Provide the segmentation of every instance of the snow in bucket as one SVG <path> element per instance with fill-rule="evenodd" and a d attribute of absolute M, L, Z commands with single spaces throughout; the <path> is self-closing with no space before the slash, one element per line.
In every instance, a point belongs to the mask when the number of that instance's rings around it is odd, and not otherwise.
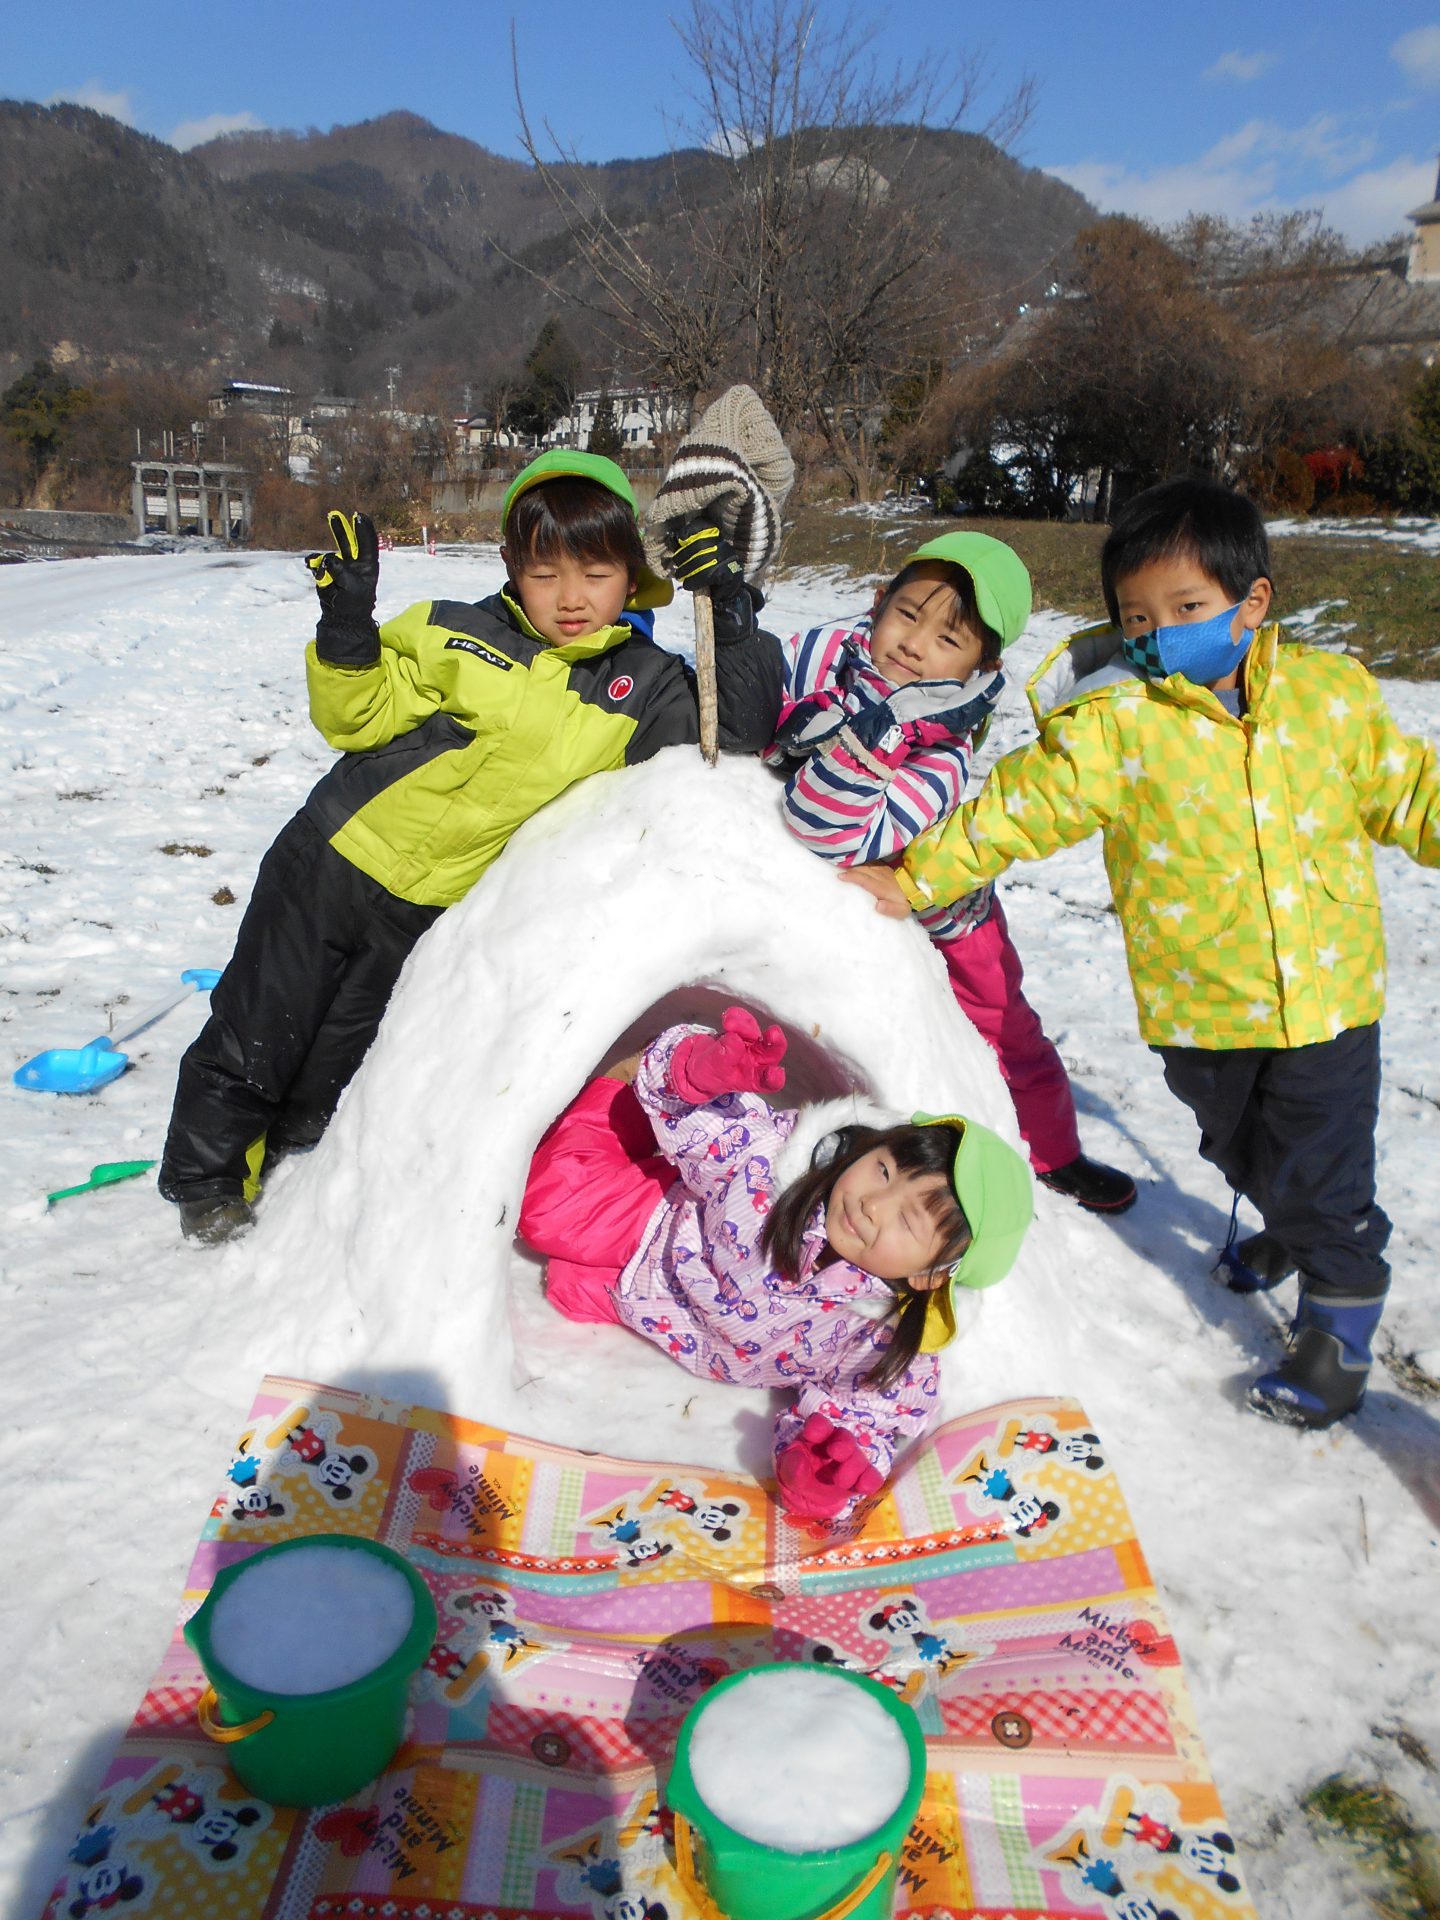
<path fill-rule="evenodd" d="M 404 1641 L 414 1617 L 414 1597 L 409 1583 L 400 1570 L 347 1546 L 314 1544 L 273 1556 L 261 1556 L 242 1570 L 216 1603 L 211 1629 L 212 1650 L 232 1675 L 247 1685 L 279 1696 L 314 1694 L 349 1685 L 378 1669 Z"/>
<path fill-rule="evenodd" d="M 898 1724 L 871 1695 L 822 1671 L 797 1668 L 761 1670 L 715 1696 L 697 1716 L 688 1756 L 694 1785 L 707 1806 L 730 1827 L 751 1840 L 792 1854 L 845 1847 L 872 1834 L 895 1812 L 911 1778 L 911 1756 Z"/>

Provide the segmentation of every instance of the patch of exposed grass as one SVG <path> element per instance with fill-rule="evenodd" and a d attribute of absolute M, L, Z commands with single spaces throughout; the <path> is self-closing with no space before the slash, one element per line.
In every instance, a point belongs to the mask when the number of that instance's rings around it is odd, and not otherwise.
<path fill-rule="evenodd" d="M 1361 537 L 1327 537 L 1319 522 L 1315 532 L 1277 538 L 1272 544 L 1279 619 L 1323 606 L 1323 615 L 1295 631 L 1297 638 L 1337 639 L 1381 677 L 1440 679 L 1440 560 L 1435 555 Z M 949 528 L 972 527 L 1011 544 L 1032 573 L 1036 605 L 1097 621 L 1105 617 L 1099 586 L 1099 551 L 1108 529 L 1100 525 L 991 519 L 966 521 L 900 511 L 859 514 L 824 504 L 796 508 L 782 551 L 781 568 L 819 567 L 871 578 L 892 572 L 907 552 Z"/>
<path fill-rule="evenodd" d="M 1415 1355 L 1402 1352 L 1392 1340 L 1386 1347 L 1383 1355 L 1385 1368 L 1398 1385 L 1422 1402 L 1440 1399 L 1440 1382 L 1421 1366 Z"/>
<path fill-rule="evenodd" d="M 212 857 L 213 850 L 202 844 L 179 843 L 173 842 L 161 845 L 158 850 L 170 857 L 191 856 L 201 858 Z"/>
<path fill-rule="evenodd" d="M 1440 1859 L 1433 1838 L 1416 1827 L 1402 1797 L 1391 1788 L 1379 1783 L 1361 1783 L 1336 1774 L 1307 1794 L 1301 1804 L 1314 1828 L 1342 1844 L 1355 1858 L 1372 1887 L 1370 1901 L 1379 1920 L 1436 1920 L 1440 1913 Z"/>
<path fill-rule="evenodd" d="M 211 897 L 213 903 L 218 905 L 227 906 L 235 903 L 236 896 L 227 885 L 222 885 Z"/>

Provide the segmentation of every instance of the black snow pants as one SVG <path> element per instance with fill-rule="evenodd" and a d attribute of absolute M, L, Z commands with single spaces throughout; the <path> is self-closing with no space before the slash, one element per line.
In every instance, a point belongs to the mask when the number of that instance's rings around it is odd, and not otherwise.
<path fill-rule="evenodd" d="M 1163 1046 L 1152 1049 L 1161 1056 L 1167 1086 L 1194 1114 L 1201 1128 L 1200 1153 L 1258 1208 L 1268 1232 L 1283 1245 L 1301 1271 L 1302 1285 L 1318 1298 L 1378 1299 L 1386 1293 L 1390 1270 L 1383 1256 L 1392 1225 L 1375 1201 L 1375 1141 L 1380 1079 L 1379 1027 L 1374 1025 L 1342 1032 L 1330 1041 L 1289 1049 L 1206 1050 Z"/>
<path fill-rule="evenodd" d="M 303 811 L 288 823 L 262 860 L 231 958 L 212 994 L 210 1019 L 182 1059 L 159 1181 L 160 1193 L 172 1201 L 238 1197 L 246 1187 L 257 1141 L 270 1150 L 309 1146 L 319 1139 L 377 1031 L 399 972 L 417 940 L 444 910 L 401 901 L 338 854 Z"/>

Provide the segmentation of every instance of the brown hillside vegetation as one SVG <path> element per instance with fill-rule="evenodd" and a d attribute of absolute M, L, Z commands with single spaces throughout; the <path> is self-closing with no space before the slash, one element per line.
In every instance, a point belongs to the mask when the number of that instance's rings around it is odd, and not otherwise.
<path fill-rule="evenodd" d="M 45 355 L 96 373 L 115 367 L 235 376 L 373 395 L 388 365 L 402 365 L 407 390 L 437 379 L 483 387 L 516 362 L 557 300 L 534 275 L 547 275 L 561 292 L 587 293 L 586 274 L 535 171 L 404 111 L 329 132 L 232 135 L 185 155 L 87 108 L 3 102 L 0 106 L 0 248 L 10 267 L 0 287 L 0 382 Z M 1091 209 L 1068 187 L 1014 161 L 978 135 L 922 132 L 937 180 L 961 185 L 968 215 L 951 242 L 972 286 L 1041 290 Z M 613 219 L 663 250 L 680 193 L 690 205 L 724 189 L 729 161 L 695 150 L 584 169 Z M 566 313 L 582 350 L 597 351 L 597 339 Z"/>

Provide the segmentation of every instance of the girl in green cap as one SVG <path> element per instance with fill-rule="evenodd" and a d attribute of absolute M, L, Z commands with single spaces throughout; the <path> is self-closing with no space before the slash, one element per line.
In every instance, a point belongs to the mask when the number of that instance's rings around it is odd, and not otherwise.
<path fill-rule="evenodd" d="M 1032 1216 L 1031 1177 L 1022 1157 L 988 1129 L 958 1116 L 825 1128 L 855 1117 L 855 1100 L 793 1111 L 773 1108 L 767 1097 L 784 1086 L 785 1034 L 742 1008 L 730 1008 L 719 1032 L 691 1025 L 667 1028 L 638 1056 L 591 1082 L 540 1141 L 527 1181 L 519 1231 L 547 1260 L 547 1298 L 567 1318 L 624 1323 L 698 1376 L 790 1391 L 774 1427 L 778 1499 L 798 1521 L 839 1521 L 882 1487 L 899 1446 L 926 1430 L 936 1410 L 940 1351 L 956 1333 L 953 1289 L 991 1286 L 1010 1270 Z"/>
<path fill-rule="evenodd" d="M 785 777 L 785 816 L 790 829 L 817 853 L 842 865 L 897 860 L 914 838 L 943 822 L 964 799 L 971 750 L 980 740 L 1005 683 L 1000 654 L 1024 630 L 1032 608 L 1029 575 L 1014 550 L 982 532 L 955 531 L 931 540 L 912 553 L 861 619 L 796 634 L 782 644 L 786 677 L 785 707 L 767 758 Z M 1118 1213 L 1134 1203 L 1137 1188 L 1129 1175 L 1089 1159 L 1080 1148 L 1073 1095 L 1064 1065 L 1022 990 L 1022 968 L 998 900 L 988 886 L 952 906 L 920 916 L 945 962 L 955 999 L 997 1055 L 1037 1177 L 1091 1212 Z"/>
<path fill-rule="evenodd" d="M 212 1244 L 248 1225 L 263 1157 L 314 1145 L 374 1037 L 402 965 L 420 935 L 488 869 L 521 823 L 580 778 L 644 761 L 668 745 L 698 741 L 696 688 L 683 662 L 652 643 L 653 608 L 670 600 L 671 588 L 647 567 L 629 481 L 609 459 L 557 449 L 522 470 L 506 494 L 501 525 L 507 585 L 481 602 L 423 601 L 377 626 L 378 535 L 365 514 L 329 513 L 334 549 L 308 556 L 321 616 L 306 661 L 312 719 L 340 757 L 264 857 L 231 959 L 211 998 L 211 1018 L 183 1059 L 159 1180 L 161 1194 L 178 1204 L 185 1235 Z M 753 753 L 769 742 L 778 709 L 781 677 L 774 641 L 754 642 L 753 608 L 748 625 L 727 645 L 727 624 L 716 618 L 721 746 Z"/>

